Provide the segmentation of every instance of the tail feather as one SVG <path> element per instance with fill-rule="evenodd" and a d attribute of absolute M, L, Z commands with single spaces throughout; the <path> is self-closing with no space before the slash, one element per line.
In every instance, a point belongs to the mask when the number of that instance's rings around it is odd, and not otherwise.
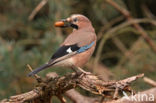
<path fill-rule="evenodd" d="M 28 76 L 32 76 L 36 74 L 42 70 L 47 68 L 51 65 L 47 64 L 45 64 L 43 65 L 38 68 L 37 68 L 28 74 Z"/>

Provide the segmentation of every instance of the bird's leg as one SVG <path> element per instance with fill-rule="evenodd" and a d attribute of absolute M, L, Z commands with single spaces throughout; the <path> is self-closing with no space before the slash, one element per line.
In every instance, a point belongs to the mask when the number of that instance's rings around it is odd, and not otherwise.
<path fill-rule="evenodd" d="M 79 67 L 76 67 L 76 66 L 72 66 L 72 70 L 75 71 L 78 74 L 78 72 L 84 73 L 84 74 L 92 74 L 90 72 L 87 72 L 82 69 L 82 68 Z M 78 68 L 76 69 L 76 68 Z M 77 70 L 77 69 L 79 69 Z"/>
<path fill-rule="evenodd" d="M 80 71 L 85 74 L 92 74 L 89 72 L 87 72 L 82 69 L 83 68 L 77 67 L 79 71 Z"/>
<path fill-rule="evenodd" d="M 78 72 L 75 67 L 76 66 L 73 66 L 71 67 L 73 71 L 77 74 L 78 74 Z"/>

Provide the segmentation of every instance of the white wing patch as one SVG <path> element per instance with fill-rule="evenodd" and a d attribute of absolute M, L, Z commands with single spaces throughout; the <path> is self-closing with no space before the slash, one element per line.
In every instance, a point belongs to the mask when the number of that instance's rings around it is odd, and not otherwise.
<path fill-rule="evenodd" d="M 69 47 L 66 51 L 69 53 L 73 52 L 71 49 L 71 47 Z"/>

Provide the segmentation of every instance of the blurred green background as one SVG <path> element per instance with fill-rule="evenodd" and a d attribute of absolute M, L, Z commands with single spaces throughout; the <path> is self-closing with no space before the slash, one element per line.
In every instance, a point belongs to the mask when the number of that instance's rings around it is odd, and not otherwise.
<path fill-rule="evenodd" d="M 102 52 L 100 55 L 100 59 L 96 67 L 94 62 L 96 58 L 99 44 L 103 38 L 104 35 L 108 35 L 108 32 L 122 24 L 127 22 L 123 15 L 103 0 L 49 0 L 46 4 L 35 16 L 32 20 L 28 20 L 28 18 L 37 5 L 42 1 L 40 0 L 0 0 L 0 100 L 9 96 L 25 92 L 30 90 L 34 87 L 36 82 L 33 78 L 27 77 L 27 74 L 30 72 L 25 65 L 30 64 L 34 68 L 35 68 L 43 64 L 49 60 L 53 53 L 57 50 L 59 45 L 70 32 L 72 32 L 71 28 L 54 28 L 53 24 L 56 21 L 68 17 L 72 14 L 82 14 L 86 16 L 91 20 L 93 25 L 95 28 L 98 39 L 96 50 L 93 55 L 89 63 L 83 68 L 87 71 L 91 71 L 103 78 L 105 81 L 112 80 L 117 80 L 141 73 L 145 73 L 145 76 L 152 78 L 154 80 L 156 80 L 156 53 L 153 52 L 148 44 L 141 37 L 140 33 L 131 25 L 125 26 L 112 33 L 110 39 L 109 37 L 103 46 Z M 154 23 L 156 19 L 156 0 L 114 0 L 121 6 L 125 8 L 130 11 L 131 15 L 135 18 L 140 19 L 146 19 L 146 22 L 141 22 L 140 24 L 148 34 L 150 38 L 152 38 L 156 46 L 156 23 Z M 72 71 L 66 68 L 58 68 L 46 69 L 38 74 L 44 77 L 47 72 L 56 72 L 60 75 L 64 75 Z M 133 85 L 134 90 L 139 91 L 152 88 L 141 79 L 136 81 Z M 92 95 L 88 92 L 78 89 L 80 91 L 85 95 Z"/>

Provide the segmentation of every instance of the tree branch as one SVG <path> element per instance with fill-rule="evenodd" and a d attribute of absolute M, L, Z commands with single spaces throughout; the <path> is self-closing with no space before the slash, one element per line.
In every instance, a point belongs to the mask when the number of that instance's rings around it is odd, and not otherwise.
<path fill-rule="evenodd" d="M 111 97 L 113 98 L 114 93 L 120 91 L 129 91 L 128 87 L 129 87 L 130 84 L 138 78 L 145 76 L 142 74 L 130 77 L 126 79 L 118 81 L 106 82 L 105 82 L 101 80 L 96 76 L 92 74 L 74 73 L 69 74 L 62 77 L 60 77 L 56 75 L 54 77 L 54 73 L 49 73 L 46 78 L 43 78 L 41 82 L 39 82 L 37 86 L 32 90 L 28 92 L 21 94 L 13 96 L 12 96 L 8 99 L 3 100 L 3 102 L 1 103 L 22 103 L 27 101 L 37 103 L 50 103 L 52 96 L 56 96 L 63 102 L 61 103 L 65 103 L 65 101 L 62 96 L 65 92 L 78 86 L 95 94 L 101 95 L 105 97 Z M 116 91 L 117 90 L 119 91 Z M 117 95 L 116 96 L 117 98 Z"/>

